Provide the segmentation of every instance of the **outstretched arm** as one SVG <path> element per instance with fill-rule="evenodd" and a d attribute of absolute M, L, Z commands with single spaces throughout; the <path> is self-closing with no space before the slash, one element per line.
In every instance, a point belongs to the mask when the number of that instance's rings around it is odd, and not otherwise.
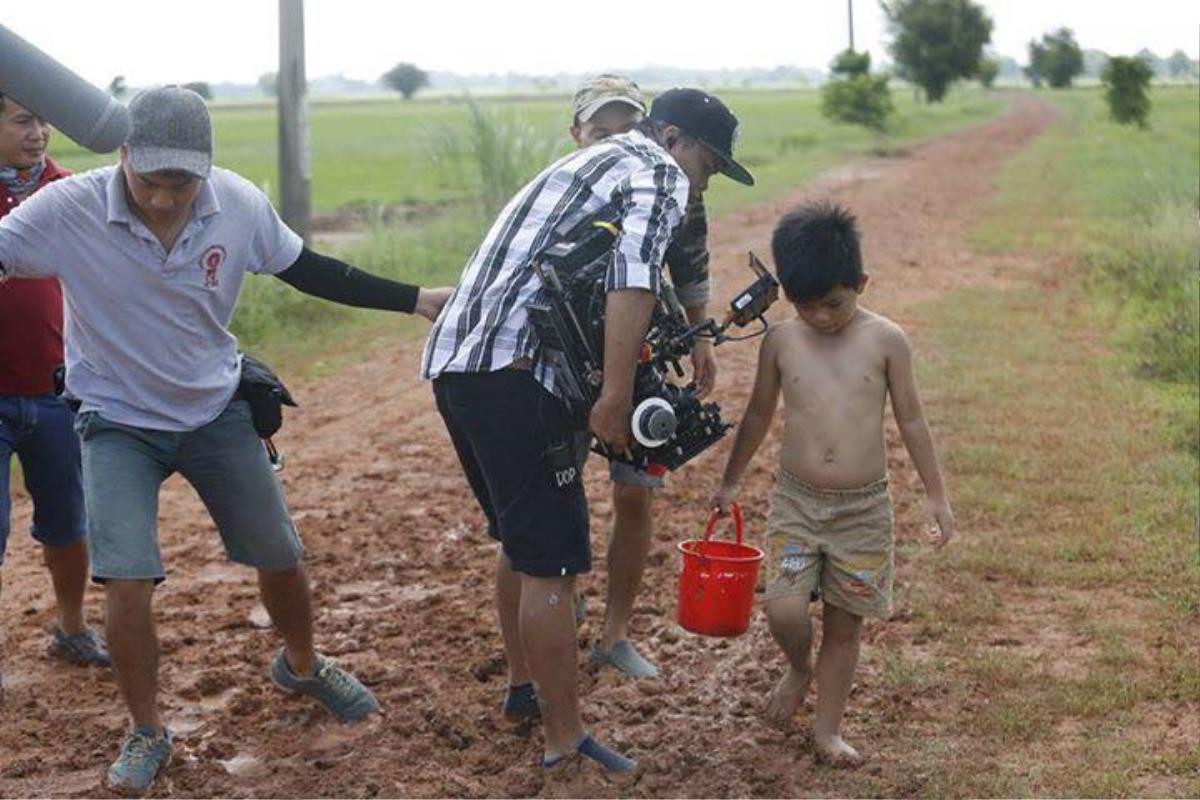
<path fill-rule="evenodd" d="M 418 314 L 432 321 L 436 318 L 452 291 L 448 288 L 428 289 L 379 277 L 358 269 L 337 259 L 316 253 L 305 247 L 292 265 L 275 276 L 304 293 L 349 306 Z"/>
<path fill-rule="evenodd" d="M 780 375 L 778 365 L 779 334 L 777 328 L 768 333 L 761 346 L 755 382 L 746 410 L 738 427 L 733 447 L 727 461 L 721 487 L 712 499 L 711 505 L 723 512 L 727 511 L 729 505 L 737 495 L 746 468 L 764 439 L 774 417 L 780 389 Z"/>
<path fill-rule="evenodd" d="M 955 522 L 946 494 L 941 471 L 916 385 L 912 362 L 911 346 L 907 337 L 900 328 L 888 333 L 887 352 L 887 379 L 894 415 L 903 441 L 915 465 L 926 491 L 924 510 L 931 528 L 930 532 L 938 546 L 942 546 L 952 538 L 955 532 Z"/>

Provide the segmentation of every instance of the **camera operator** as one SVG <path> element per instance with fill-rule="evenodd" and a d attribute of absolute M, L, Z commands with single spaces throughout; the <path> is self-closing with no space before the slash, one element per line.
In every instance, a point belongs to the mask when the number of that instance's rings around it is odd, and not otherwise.
<path fill-rule="evenodd" d="M 594 646 L 589 660 L 593 667 L 610 665 L 634 678 L 657 678 L 658 668 L 640 653 L 628 638 L 629 626 L 652 538 L 652 490 L 664 487 L 663 471 L 643 469 L 621 461 L 610 461 L 610 475 L 613 485 L 614 522 L 607 553 L 608 580 L 603 633 Z M 645 98 L 636 83 L 622 75 L 600 74 L 586 80 L 574 96 L 571 136 L 581 148 L 632 129 L 646 116 Z M 690 323 L 697 324 L 708 318 L 707 306 L 710 296 L 707 218 L 702 192 L 692 185 L 683 221 L 673 236 L 664 258 L 676 296 Z M 697 399 L 704 399 L 715 385 L 717 369 L 711 342 L 698 338 L 691 353 L 692 375 Z M 668 115 L 674 93 L 666 93 L 655 105 L 650 117 Z M 578 597 L 577 618 L 582 621 L 583 594 Z"/>
<path fill-rule="evenodd" d="M 619 772 L 634 768 L 635 762 L 601 745 L 584 732 L 578 706 L 575 631 L 573 618 L 574 576 L 590 569 L 590 543 L 581 469 L 587 453 L 587 432 L 573 429 L 559 396 L 553 367 L 539 359 L 539 345 L 527 309 L 541 292 L 533 261 L 555 238 L 555 233 L 616 208 L 620 228 L 607 278 L 603 387 L 590 415 L 590 430 L 613 452 L 629 449 L 632 388 L 640 348 L 654 306 L 664 254 L 682 220 L 690 192 L 704 192 L 710 176 L 720 171 L 747 184 L 752 178 L 731 156 L 738 121 L 719 99 L 698 90 L 675 89 L 659 97 L 664 114 L 641 121 L 635 130 L 608 138 L 552 164 L 511 199 L 466 266 L 461 281 L 432 330 L 424 352 L 423 376 L 433 379 L 436 400 L 470 484 L 488 519 L 490 535 L 502 544 L 497 566 L 497 601 L 509 672 L 509 687 L 503 710 L 511 718 L 545 716 L 545 766 L 551 766 L 577 752 Z"/>

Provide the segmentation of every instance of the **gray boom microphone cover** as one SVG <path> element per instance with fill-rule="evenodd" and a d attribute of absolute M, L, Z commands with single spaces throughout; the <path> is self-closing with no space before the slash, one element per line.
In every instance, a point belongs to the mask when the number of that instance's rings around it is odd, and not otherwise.
<path fill-rule="evenodd" d="M 0 92 L 49 122 L 60 131 L 81 145 L 97 153 L 111 152 L 123 144 L 129 132 L 130 122 L 127 109 L 114 98 L 86 81 L 69 69 L 4 26 L 0 23 Z"/>

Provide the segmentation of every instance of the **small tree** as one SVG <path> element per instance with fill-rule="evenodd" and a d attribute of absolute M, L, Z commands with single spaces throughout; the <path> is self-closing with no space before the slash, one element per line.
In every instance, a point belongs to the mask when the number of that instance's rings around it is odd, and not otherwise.
<path fill-rule="evenodd" d="M 201 96 L 204 100 L 209 101 L 214 97 L 209 83 L 202 81 L 195 81 L 182 84 L 182 88 L 188 89 L 195 92 Z"/>
<path fill-rule="evenodd" d="M 278 77 L 276 72 L 266 72 L 259 76 L 257 83 L 260 90 L 266 95 L 270 97 L 276 97 L 278 94 Z"/>
<path fill-rule="evenodd" d="M 860 53 L 848 48 L 837 55 L 831 65 L 831 72 L 835 75 L 846 78 L 869 74 L 871 60 L 870 53 L 866 51 Z"/>
<path fill-rule="evenodd" d="M 837 77 L 825 83 L 822 89 L 821 113 L 834 122 L 862 125 L 881 134 L 885 129 L 887 117 L 893 112 L 887 74 L 870 76 L 870 53 L 847 50 L 837 55 L 830 69 Z"/>
<path fill-rule="evenodd" d="M 1192 72 L 1192 60 L 1181 50 L 1175 50 L 1168 58 L 1166 64 L 1168 73 L 1172 79 L 1179 80 L 1185 80 Z"/>
<path fill-rule="evenodd" d="M 429 78 L 426 72 L 411 63 L 403 62 L 395 66 L 383 75 L 381 79 L 387 86 L 400 93 L 406 101 L 421 88 L 429 85 Z"/>
<path fill-rule="evenodd" d="M 1000 70 L 1000 65 L 995 59 L 989 58 L 983 58 L 978 66 L 976 76 L 983 87 L 988 89 L 992 88 Z"/>
<path fill-rule="evenodd" d="M 117 75 L 110 82 L 106 90 L 113 96 L 119 99 L 127 93 L 127 87 L 124 75 Z"/>
<path fill-rule="evenodd" d="M 889 49 L 897 65 L 898 74 L 923 89 L 928 102 L 941 102 L 953 81 L 973 77 L 983 54 L 983 47 L 990 41 L 993 22 L 982 7 L 968 0 L 884 0 L 882 4 L 894 37 Z"/>
<path fill-rule="evenodd" d="M 1153 68 L 1142 59 L 1135 57 L 1113 57 L 1108 62 L 1100 78 L 1105 88 L 1105 97 L 1112 117 L 1118 124 L 1134 124 L 1143 129 L 1148 127 L 1147 120 L 1151 106 L 1147 90 L 1154 73 Z"/>
<path fill-rule="evenodd" d="M 1076 42 L 1072 31 L 1067 28 L 1061 28 L 1053 33 L 1043 35 L 1041 42 L 1033 41 L 1029 42 L 1029 51 L 1030 63 L 1028 73 L 1035 86 L 1039 86 L 1043 80 L 1053 88 L 1069 88 L 1074 78 L 1081 74 L 1084 68 L 1083 51 Z"/>

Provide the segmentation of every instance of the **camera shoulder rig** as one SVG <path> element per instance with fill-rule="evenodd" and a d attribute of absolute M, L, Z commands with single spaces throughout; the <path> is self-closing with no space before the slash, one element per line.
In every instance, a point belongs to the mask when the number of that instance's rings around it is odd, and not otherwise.
<path fill-rule="evenodd" d="M 656 302 L 635 374 L 631 426 L 634 439 L 630 459 L 597 445 L 597 452 L 657 473 L 676 469 L 722 438 L 732 425 L 723 421 L 717 402 L 700 403 L 691 387 L 669 382 L 669 373 L 684 376 L 680 360 L 690 353 L 696 340 L 707 339 L 715 344 L 752 338 L 766 332 L 765 312 L 778 296 L 779 284 L 752 252 L 748 259 L 757 279 L 732 300 L 728 312 L 720 325 L 713 318 L 691 326 L 671 289 L 666 287 Z M 534 259 L 533 267 L 541 282 L 541 291 L 528 310 L 540 344 L 539 358 L 553 368 L 559 394 L 565 402 L 572 421 L 584 429 L 602 387 L 606 278 L 620 230 L 617 219 L 603 214 L 569 228 Z M 760 329 L 747 335 L 733 336 L 726 334 L 731 326 L 743 327 L 758 321 Z"/>

